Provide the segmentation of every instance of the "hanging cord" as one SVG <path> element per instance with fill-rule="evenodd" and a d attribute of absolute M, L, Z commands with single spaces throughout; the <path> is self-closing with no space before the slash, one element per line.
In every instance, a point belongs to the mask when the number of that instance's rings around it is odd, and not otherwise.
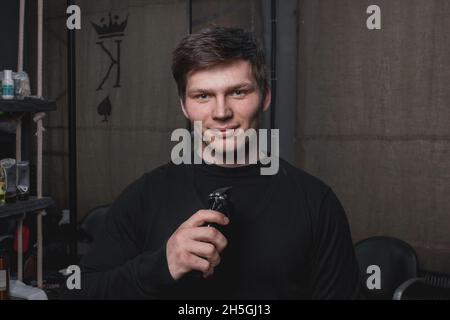
<path fill-rule="evenodd" d="M 427 272 L 425 275 L 425 283 L 433 287 L 441 288 L 450 289 L 450 275 L 441 274 L 437 273 Z"/>
<path fill-rule="evenodd" d="M 33 117 L 33 121 L 36 122 L 37 128 L 36 137 L 37 135 L 37 198 L 42 198 L 42 164 L 43 133 L 45 130 L 42 119 L 46 114 L 43 112 L 39 112 Z M 38 211 L 37 220 L 37 286 L 42 289 L 43 283 L 43 243 L 42 220 L 42 216 L 45 215 L 45 210 Z"/>
<path fill-rule="evenodd" d="M 42 198 L 42 167 L 43 163 L 42 159 L 43 137 L 43 132 L 47 130 L 43 127 L 43 118 L 46 114 L 43 112 L 39 112 L 34 115 L 33 120 L 35 123 L 36 121 L 37 129 L 36 135 L 37 137 L 37 196 L 38 198 Z"/>

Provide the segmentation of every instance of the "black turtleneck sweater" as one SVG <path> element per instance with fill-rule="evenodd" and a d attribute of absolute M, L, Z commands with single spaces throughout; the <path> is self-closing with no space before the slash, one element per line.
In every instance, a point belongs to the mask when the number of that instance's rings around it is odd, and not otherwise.
<path fill-rule="evenodd" d="M 260 175 L 259 165 L 229 168 L 212 165 L 176 165 L 169 163 L 146 174 L 126 188 L 113 204 L 107 216 L 102 233 L 92 249 L 81 261 L 82 272 L 82 287 L 76 298 L 174 299 L 344 299 L 356 297 L 358 285 L 358 270 L 348 225 L 344 210 L 332 190 L 318 179 L 280 159 L 279 173 L 272 176 Z M 176 281 L 172 279 L 168 269 L 166 255 L 166 242 L 178 226 L 198 210 L 208 207 L 207 195 L 215 189 L 232 185 L 231 199 L 233 206 L 229 225 L 221 229 L 228 240 L 228 245 L 222 254 L 221 262 L 211 277 L 206 279 L 190 274 Z"/>

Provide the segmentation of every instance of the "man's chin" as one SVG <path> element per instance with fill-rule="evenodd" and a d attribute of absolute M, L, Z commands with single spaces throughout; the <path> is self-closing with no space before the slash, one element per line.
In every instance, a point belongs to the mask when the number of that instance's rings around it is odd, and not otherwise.
<path fill-rule="evenodd" d="M 229 164 L 233 164 L 237 161 L 238 151 L 240 150 L 239 154 L 243 153 L 246 154 L 245 143 L 236 144 L 236 141 L 221 140 L 219 141 L 215 141 L 205 145 L 204 147 L 203 154 L 204 158 L 209 159 L 214 158 L 216 162 L 220 163 L 222 161 L 228 162 L 232 161 L 234 162 Z"/>
<path fill-rule="evenodd" d="M 238 147 L 235 142 L 226 140 L 227 139 L 219 139 L 219 141 L 215 141 L 211 143 L 207 144 L 207 145 L 209 149 L 219 153 L 235 153 L 238 149 Z"/>

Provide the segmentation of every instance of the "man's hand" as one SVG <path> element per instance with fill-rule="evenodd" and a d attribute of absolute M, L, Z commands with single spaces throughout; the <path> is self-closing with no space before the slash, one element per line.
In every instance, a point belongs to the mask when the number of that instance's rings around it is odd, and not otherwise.
<path fill-rule="evenodd" d="M 216 223 L 222 225 L 228 225 L 229 219 L 220 212 L 212 210 L 199 210 L 183 223 L 179 227 L 171 236 L 167 242 L 166 251 L 168 265 L 170 273 L 174 280 L 178 280 L 187 273 L 193 270 L 197 270 L 203 273 L 205 278 L 213 274 L 215 268 L 220 262 L 220 254 L 227 245 L 227 240 L 222 233 L 213 227 L 201 227 L 206 223 Z"/>

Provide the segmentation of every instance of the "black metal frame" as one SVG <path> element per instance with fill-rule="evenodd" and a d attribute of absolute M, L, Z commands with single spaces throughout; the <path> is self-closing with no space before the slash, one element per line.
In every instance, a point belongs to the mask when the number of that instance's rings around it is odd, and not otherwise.
<path fill-rule="evenodd" d="M 186 8 L 187 10 L 186 12 L 187 26 L 186 30 L 188 35 L 192 33 L 192 0 L 187 0 Z M 187 129 L 191 132 L 193 129 L 191 123 L 189 119 L 187 119 Z"/>
<path fill-rule="evenodd" d="M 276 124 L 275 120 L 276 110 L 277 74 L 276 75 L 277 57 L 277 0 L 271 0 L 271 8 L 270 12 L 271 18 L 271 81 L 270 79 L 271 85 L 271 90 L 272 96 L 270 110 L 270 129 L 274 129 Z"/>

